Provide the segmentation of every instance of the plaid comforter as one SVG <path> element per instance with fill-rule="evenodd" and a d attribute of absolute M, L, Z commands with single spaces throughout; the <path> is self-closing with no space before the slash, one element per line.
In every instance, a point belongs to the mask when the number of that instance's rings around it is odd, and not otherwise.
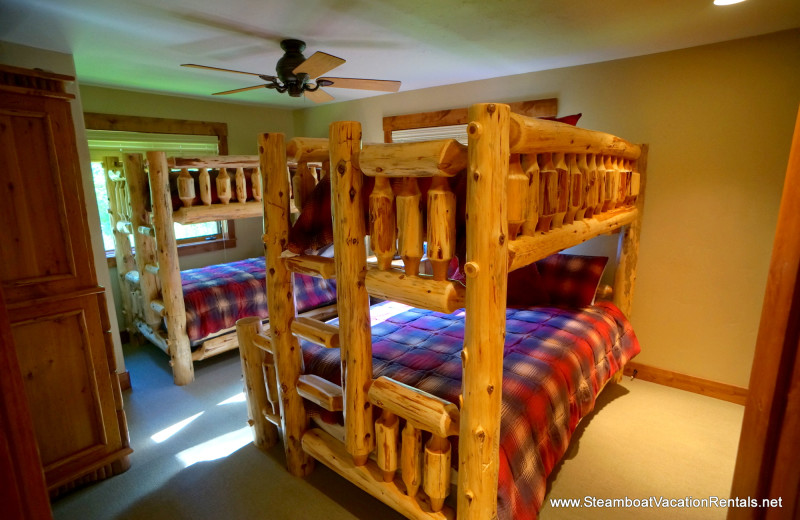
<path fill-rule="evenodd" d="M 579 420 L 593 409 L 596 397 L 605 382 L 641 350 L 635 334 L 621 311 L 610 302 L 600 302 L 593 306 L 577 309 L 546 307 L 507 310 L 499 467 L 498 510 L 499 518 L 520 520 L 535 519 L 544 499 L 547 477 L 563 455 Z M 460 357 L 464 335 L 463 310 L 448 315 L 425 310 L 411 309 L 372 326 L 374 377 L 387 376 L 456 403 L 461 390 L 462 367 Z M 306 373 L 313 373 L 340 384 L 340 351 L 303 343 Z"/>
<path fill-rule="evenodd" d="M 234 326 L 238 319 L 253 316 L 267 317 L 266 271 L 264 256 L 229 263 L 182 271 L 181 276 L 187 319 L 187 331 L 190 341 L 194 342 L 219 331 Z M 334 280 L 327 280 L 294 273 L 294 282 L 297 311 L 301 312 L 332 303 L 336 300 L 336 286 Z"/>

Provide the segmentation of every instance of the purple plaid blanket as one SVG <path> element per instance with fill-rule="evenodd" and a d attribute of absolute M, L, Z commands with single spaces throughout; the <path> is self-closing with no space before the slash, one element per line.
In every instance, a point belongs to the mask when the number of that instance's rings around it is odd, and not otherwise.
<path fill-rule="evenodd" d="M 187 319 L 187 331 L 190 341 L 194 342 L 226 328 L 233 327 L 238 319 L 253 316 L 268 317 L 266 286 L 266 272 L 264 256 L 229 263 L 182 271 L 181 276 Z M 334 280 L 327 280 L 294 273 L 294 283 L 297 311 L 301 312 L 335 302 L 336 298 L 336 286 Z"/>
<path fill-rule="evenodd" d="M 593 409 L 596 397 L 603 385 L 630 359 L 640 352 L 639 343 L 629 323 L 620 310 L 609 302 L 599 302 L 593 306 L 577 309 L 558 307 L 540 307 L 525 309 L 507 309 L 500 449 L 500 464 L 498 494 L 498 514 L 501 519 L 535 519 L 544 499 L 547 477 L 563 455 L 579 420 Z M 456 403 L 461 390 L 462 367 L 460 357 L 463 341 L 463 310 L 448 315 L 424 310 L 412 309 L 372 326 L 374 377 L 387 376 Z M 305 370 L 339 384 L 341 376 L 339 350 L 303 343 Z"/>

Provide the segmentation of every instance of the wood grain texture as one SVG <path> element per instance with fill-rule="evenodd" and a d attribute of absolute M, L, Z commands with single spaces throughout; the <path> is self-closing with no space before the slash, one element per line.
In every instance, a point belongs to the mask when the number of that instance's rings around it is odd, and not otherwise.
<path fill-rule="evenodd" d="M 264 417 L 262 410 L 267 409 L 271 411 L 272 407 L 267 395 L 266 381 L 262 373 L 262 367 L 266 353 L 254 345 L 253 338 L 262 332 L 261 318 L 256 317 L 250 317 L 237 320 L 236 329 L 238 338 L 240 358 L 244 377 L 245 392 L 249 423 L 253 428 L 253 442 L 259 449 L 266 450 L 275 444 L 279 438 L 277 428 Z"/>
<path fill-rule="evenodd" d="M 363 465 L 374 446 L 374 427 L 371 404 L 366 393 L 372 380 L 372 352 L 369 307 L 369 296 L 365 287 L 366 263 L 365 233 L 361 192 L 363 185 L 363 176 L 358 168 L 357 156 L 361 140 L 361 125 L 356 122 L 336 122 L 330 126 L 330 151 L 332 194 L 333 231 L 336 248 L 335 260 L 338 298 L 340 337 L 342 347 L 342 384 L 345 395 L 345 410 L 346 450 L 352 455 L 356 465 Z"/>
<path fill-rule="evenodd" d="M 161 283 L 162 300 L 166 309 L 166 315 L 169 350 L 175 385 L 184 385 L 194 381 L 194 372 L 191 349 L 186 327 L 186 312 L 183 296 L 177 247 L 172 220 L 172 204 L 169 186 L 169 169 L 164 152 L 148 152 L 147 154 L 152 206 L 153 228 L 155 229 L 158 261 L 158 276 Z"/>
<path fill-rule="evenodd" d="M 508 244 L 506 186 L 509 156 L 509 106 L 497 104 L 480 104 L 469 107 L 469 168 L 467 174 L 467 217 L 468 221 L 466 250 L 467 274 L 465 334 L 462 355 L 463 372 L 462 387 L 463 403 L 460 424 L 457 509 L 459 519 L 485 520 L 496 516 L 497 506 L 498 459 L 502 373 L 503 342 L 505 331 L 505 309 L 508 260 Z"/>
<path fill-rule="evenodd" d="M 297 380 L 304 370 L 300 346 L 289 328 L 296 315 L 291 271 L 287 269 L 281 256 L 288 242 L 289 222 L 290 211 L 289 206 L 290 194 L 288 177 L 286 173 L 286 154 L 284 136 L 278 133 L 258 135 L 260 168 L 264 178 L 265 191 L 263 199 L 265 232 L 264 237 L 267 275 L 266 282 L 268 302 L 270 313 L 270 332 L 277 371 L 283 439 L 288 469 L 295 476 L 306 476 L 313 468 L 313 460 L 302 450 L 301 438 L 308 425 L 303 399 L 297 391 Z"/>

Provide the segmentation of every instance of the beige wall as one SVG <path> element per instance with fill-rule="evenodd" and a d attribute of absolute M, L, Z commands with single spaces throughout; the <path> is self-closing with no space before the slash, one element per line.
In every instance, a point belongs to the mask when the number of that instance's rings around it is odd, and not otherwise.
<path fill-rule="evenodd" d="M 257 133 L 272 131 L 293 134 L 293 120 L 291 111 L 250 105 L 208 101 L 82 85 L 80 89 L 85 111 L 112 114 L 227 123 L 229 154 L 250 155 L 257 153 Z M 180 261 L 182 269 L 187 269 L 264 255 L 261 239 L 263 222 L 260 218 L 236 220 L 237 247 L 219 251 L 182 256 Z M 115 268 L 110 268 L 110 277 L 119 320 L 122 320 L 118 281 Z"/>
<path fill-rule="evenodd" d="M 633 141 L 650 144 L 646 202 L 638 277 L 632 319 L 643 349 L 638 361 L 649 365 L 739 386 L 747 386 L 793 125 L 800 99 L 800 29 L 771 35 L 617 61 L 559 69 L 438 88 L 433 88 L 311 108 L 294 113 L 297 135 L 324 136 L 331 121 L 346 119 L 362 121 L 364 141 L 382 141 L 381 117 L 385 116 L 464 106 L 480 101 L 513 101 L 557 96 L 561 114 L 584 113 L 579 125 L 616 134 Z"/>

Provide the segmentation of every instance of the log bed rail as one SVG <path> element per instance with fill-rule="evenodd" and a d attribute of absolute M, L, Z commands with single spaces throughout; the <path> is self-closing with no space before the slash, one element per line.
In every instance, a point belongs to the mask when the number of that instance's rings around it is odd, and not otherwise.
<path fill-rule="evenodd" d="M 620 231 L 618 267 L 613 290 L 615 304 L 629 315 L 635 279 L 647 149 L 607 134 L 509 113 L 508 105 L 481 104 L 469 108 L 468 147 L 451 140 L 416 143 L 361 145 L 361 128 L 358 122 L 337 122 L 330 126 L 330 154 L 335 275 L 338 282 L 339 328 L 295 317 L 290 273 L 294 271 L 331 277 L 331 259 L 285 255 L 289 225 L 288 184 L 282 172 L 287 147 L 281 134 L 259 135 L 261 167 L 264 174 L 265 235 L 270 332 L 265 332 L 257 320 L 241 320 L 238 324 L 250 419 L 256 444 L 263 449 L 276 442 L 280 429 L 291 474 L 308 475 L 317 459 L 410 519 L 485 519 L 496 517 L 499 436 L 505 307 L 507 273 L 602 234 Z M 369 295 L 443 312 L 466 308 L 461 401 L 458 406 L 383 376 L 373 381 Z M 341 346 L 342 384 L 320 384 L 304 373 L 298 336 L 326 346 Z M 451 178 L 466 174 L 466 285 L 447 279 L 448 267 L 456 251 L 456 199 Z M 310 425 L 304 400 L 344 413 L 344 431 L 338 435 Z M 365 225 L 361 194 L 365 176 L 376 178 L 369 200 L 369 225 Z M 419 274 L 425 239 L 434 275 Z M 452 442 L 458 445 L 457 479 L 451 483 Z M 443 502 L 456 483 L 455 511 Z M 367 265 L 367 236 L 378 266 Z M 396 254 L 403 258 L 404 270 L 391 267 Z M 421 201 L 420 183 L 428 182 L 427 201 Z"/>
<path fill-rule="evenodd" d="M 181 385 L 190 383 L 194 378 L 193 362 L 237 348 L 238 344 L 235 328 L 230 328 L 202 341 L 202 345 L 193 351 L 186 331 L 186 313 L 181 285 L 178 252 L 173 223 L 190 224 L 244 218 L 261 217 L 263 213 L 263 182 L 258 155 L 247 156 L 169 157 L 163 152 L 148 152 L 145 154 L 125 154 L 121 163 L 111 159 L 105 161 L 109 210 L 115 242 L 115 252 L 122 296 L 123 312 L 129 332 L 141 334 L 169 355 L 175 383 Z M 294 203 L 299 208 L 315 184 L 314 173 L 324 162 L 318 159 L 321 148 L 327 156 L 327 139 L 311 141 L 284 161 L 283 174 L 293 169 Z M 176 186 L 181 207 L 173 209 L 170 176 Z M 212 178 L 215 185 L 216 198 L 212 199 Z"/>

